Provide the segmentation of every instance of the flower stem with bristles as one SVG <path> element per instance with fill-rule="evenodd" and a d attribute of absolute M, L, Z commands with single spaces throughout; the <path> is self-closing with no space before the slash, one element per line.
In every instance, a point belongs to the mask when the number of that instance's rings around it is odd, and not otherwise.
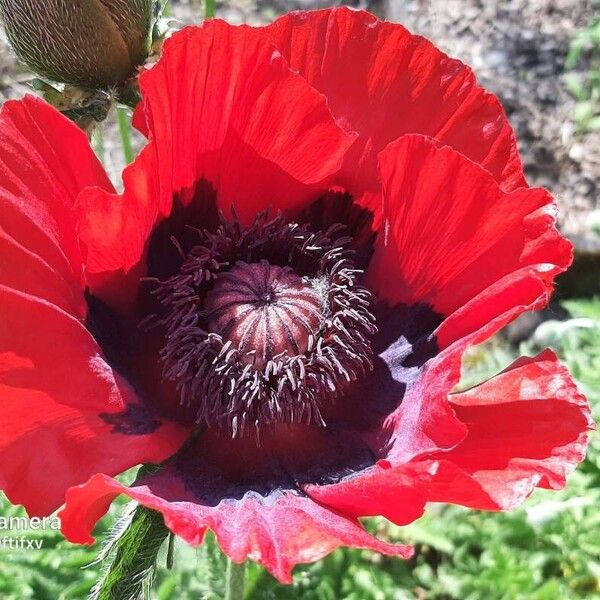
<path fill-rule="evenodd" d="M 137 600 L 143 597 L 153 580 L 158 552 L 169 532 L 164 523 L 162 514 L 140 506 L 135 509 L 127 527 L 111 542 L 110 547 L 103 554 L 109 563 L 100 579 L 95 586 L 90 596 L 90 600 Z"/>

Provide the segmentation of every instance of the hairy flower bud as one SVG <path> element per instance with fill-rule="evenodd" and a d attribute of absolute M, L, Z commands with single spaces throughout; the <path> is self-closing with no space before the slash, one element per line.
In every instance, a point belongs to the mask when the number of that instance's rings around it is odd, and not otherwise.
<path fill-rule="evenodd" d="M 145 59 L 149 50 L 155 0 L 0 0 L 0 13 L 9 39 L 18 57 L 40 75 L 65 83 L 91 88 L 101 88 L 119 84 L 126 80 Z"/>

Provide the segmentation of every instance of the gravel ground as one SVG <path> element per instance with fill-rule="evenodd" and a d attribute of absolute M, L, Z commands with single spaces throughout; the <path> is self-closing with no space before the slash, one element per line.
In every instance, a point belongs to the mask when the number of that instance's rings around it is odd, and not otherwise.
<path fill-rule="evenodd" d="M 588 223 L 591 212 L 600 209 L 599 187 L 600 179 L 600 132 L 578 135 L 573 119 L 574 102 L 565 85 L 565 59 L 573 34 L 593 21 L 595 0 L 504 0 L 493 2 L 485 0 L 355 0 L 346 3 L 370 9 L 388 19 L 402 22 L 412 30 L 428 37 L 448 53 L 473 66 L 482 84 L 500 96 L 516 129 L 526 170 L 530 183 L 547 187 L 558 197 L 561 205 L 560 220 L 563 231 L 577 239 L 592 239 Z M 269 21 L 285 10 L 320 7 L 333 4 L 326 0 L 229 0 L 218 3 L 218 15 L 234 23 L 262 24 Z M 29 89 L 25 83 L 30 75 L 18 68 L 6 43 L 0 42 L 0 100 L 20 96 Z M 172 17 L 182 23 L 195 22 L 202 11 L 199 0 L 174 0 Z M 111 171 L 118 173 L 123 163 L 115 128 L 109 124 L 104 137 Z"/>

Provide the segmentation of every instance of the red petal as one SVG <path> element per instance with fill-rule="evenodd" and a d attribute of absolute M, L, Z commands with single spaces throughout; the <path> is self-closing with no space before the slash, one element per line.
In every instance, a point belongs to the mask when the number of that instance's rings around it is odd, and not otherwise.
<path fill-rule="evenodd" d="M 102 165 L 95 155 L 83 131 L 43 100 L 27 94 L 23 99 L 16 101 L 8 101 L 3 105 L 0 123 L 3 133 L 0 149 L 5 166 L 17 167 L 12 161 L 21 157 L 14 180 L 20 179 L 38 199 L 41 194 L 50 204 L 58 203 L 59 199 L 71 204 L 83 187 L 98 186 L 108 190 L 114 189 Z M 32 179 L 23 178 L 26 174 L 35 175 Z M 50 191 L 53 197 L 48 198 Z"/>
<path fill-rule="evenodd" d="M 233 561 L 239 563 L 249 558 L 260 563 L 283 583 L 292 583 L 292 568 L 297 564 L 317 561 L 340 546 L 364 548 L 390 555 L 396 555 L 408 558 L 413 554 L 409 546 L 395 545 L 377 540 L 365 531 L 355 519 L 344 517 L 323 507 L 306 497 L 287 491 L 273 492 L 266 497 L 249 491 L 240 500 L 226 499 L 213 506 L 204 505 L 199 498 L 187 490 L 180 479 L 167 469 L 129 488 L 104 475 L 96 475 L 85 484 L 69 490 L 65 509 L 61 513 L 63 532 L 70 541 L 82 543 L 93 543 L 90 533 L 96 522 L 104 515 L 115 496 L 123 493 L 145 506 L 161 512 L 169 529 L 194 546 L 201 545 L 207 528 L 213 530 L 222 549 Z"/>
<path fill-rule="evenodd" d="M 534 358 L 522 358 L 501 374 L 466 392 L 452 395 L 452 406 L 468 430 L 467 437 L 452 450 L 425 455 L 409 462 L 391 456 L 365 472 L 336 484 L 321 486 L 314 485 L 306 486 L 307 493 L 318 502 L 351 517 L 382 515 L 398 524 L 405 524 L 421 516 L 426 502 L 448 502 L 486 510 L 508 510 L 516 507 L 537 487 L 559 489 L 565 486 L 567 476 L 584 457 L 589 432 L 594 426 L 588 403 L 577 389 L 567 370 L 558 361 L 550 350 Z"/>
<path fill-rule="evenodd" d="M 442 350 L 458 340 L 472 339 L 469 345 L 480 343 L 486 340 L 525 311 L 538 310 L 544 308 L 548 303 L 552 291 L 537 270 L 530 268 L 523 268 L 506 276 L 480 293 L 446 318 L 435 332 L 437 343 Z M 468 347 L 463 344 L 464 350 Z"/>
<path fill-rule="evenodd" d="M 554 205 L 551 197 L 545 190 L 524 188 L 508 193 L 503 192 L 486 171 L 449 147 L 440 148 L 432 141 L 420 136 L 405 136 L 380 153 L 380 165 L 385 197 L 385 236 L 380 236 L 369 275 L 372 288 L 391 304 L 402 302 L 410 305 L 418 302 L 430 304 L 437 313 L 450 315 L 502 280 L 513 287 L 513 304 L 527 304 L 530 294 L 525 284 L 520 294 L 520 284 L 535 275 L 551 291 L 553 276 L 567 268 L 571 261 L 571 244 L 554 229 Z M 480 319 L 480 325 L 484 325 L 496 312 L 488 305 L 485 317 Z M 481 303 L 476 309 L 484 311 Z"/>
<path fill-rule="evenodd" d="M 0 249 L 3 259 L 0 268 L 0 401 L 3 423 L 0 433 L 0 486 L 13 502 L 23 504 L 32 514 L 48 514 L 62 503 L 66 489 L 98 471 L 117 473 L 141 462 L 164 459 L 176 450 L 182 439 L 177 429 L 153 424 L 153 435 L 122 434 L 115 431 L 117 421 L 128 426 L 127 415 L 119 416 L 137 406 L 135 394 L 107 365 L 98 346 L 83 324 L 88 313 L 84 297 L 83 260 L 77 237 L 74 205 L 77 194 L 87 185 L 113 189 L 81 130 L 45 103 L 30 96 L 21 101 L 5 103 L 0 118 Z M 145 425 L 135 414 L 133 426 Z"/>
<path fill-rule="evenodd" d="M 310 87 L 302 77 L 291 72 L 283 58 L 258 30 L 243 26 L 234 27 L 220 21 L 209 21 L 200 28 L 188 28 L 172 37 L 165 45 L 162 58 L 157 65 L 140 78 L 150 142 L 136 162 L 125 174 L 125 195 L 113 197 L 99 191 L 84 195 L 85 226 L 82 234 L 90 249 L 89 269 L 94 272 L 122 269 L 128 270 L 140 260 L 151 229 L 156 222 L 170 214 L 174 195 L 185 205 L 190 203 L 200 182 L 205 179 L 216 191 L 219 205 L 227 216 L 234 204 L 242 222 L 248 223 L 260 211 L 268 207 L 293 211 L 301 208 L 327 189 L 332 175 L 339 170 L 344 155 L 355 138 L 336 126 L 323 96 Z"/>
<path fill-rule="evenodd" d="M 477 322 L 477 326 L 472 326 L 474 322 L 469 313 L 470 305 L 465 308 L 465 325 L 461 324 L 462 311 L 457 311 L 450 319 L 446 319 L 433 335 L 440 350 L 438 354 L 429 360 L 414 382 L 407 378 L 409 384 L 397 409 L 388 416 L 382 428 L 373 438 L 372 447 L 388 446 L 388 458 L 397 465 L 409 462 L 418 457 L 440 450 L 452 448 L 461 442 L 467 434 L 467 427 L 456 415 L 453 407 L 449 401 L 449 394 L 458 385 L 461 375 L 462 358 L 467 348 L 481 343 L 525 310 L 525 306 L 513 303 L 513 290 L 500 282 L 491 292 L 475 299 L 482 311 L 474 313 L 481 317 L 486 298 L 490 303 L 496 303 L 484 324 Z M 547 301 L 546 285 L 533 275 L 529 280 L 525 280 L 518 286 L 522 295 L 524 287 L 528 294 L 529 308 L 536 308 Z M 446 336 L 448 330 L 457 335 L 452 339 Z M 456 326 L 451 330 L 444 329 L 447 323 Z"/>
<path fill-rule="evenodd" d="M 81 322 L 45 301 L 0 286 L 0 309 L 2 313 L 0 328 L 0 399 L 3 423 L 0 433 L 0 486 L 12 502 L 25 505 L 30 514 L 48 514 L 62 504 L 66 488 L 84 481 L 97 471 L 117 474 L 139 463 L 161 461 L 173 454 L 184 440 L 185 433 L 175 426 L 151 422 L 150 432 L 146 434 L 135 431 L 123 434 L 113 423 L 115 418 L 138 404 L 135 393 L 105 362 L 96 343 Z M 134 428 L 141 424 L 134 414 Z"/>
<path fill-rule="evenodd" d="M 0 248 L 3 259 L 0 269 L 0 283 L 46 299 L 59 305 L 66 310 L 84 314 L 82 254 L 76 234 L 74 203 L 79 192 L 86 186 L 100 186 L 107 190 L 113 189 L 102 167 L 93 153 L 83 132 L 48 104 L 31 96 L 26 96 L 23 100 L 6 102 L 0 115 Z"/>
<path fill-rule="evenodd" d="M 381 463 L 353 477 L 345 479 L 339 483 L 328 485 L 308 485 L 303 488 L 312 499 L 345 515 L 355 518 L 370 516 L 382 516 L 396 524 L 403 525 L 410 523 L 422 516 L 427 498 L 427 491 L 434 469 L 430 472 L 423 468 L 420 463 L 416 465 L 406 464 L 390 468 L 386 462 Z"/>
<path fill-rule="evenodd" d="M 464 441 L 451 451 L 435 456 L 440 462 L 440 468 L 431 491 L 430 501 L 454 502 L 481 509 L 511 509 L 518 505 L 537 487 L 559 489 L 565 486 L 567 475 L 584 459 L 589 432 L 594 426 L 587 401 L 577 388 L 566 368 L 561 365 L 554 354 L 549 350 L 534 358 L 521 358 L 501 374 L 468 391 L 452 395 L 452 403 L 460 419 L 468 425 L 469 432 Z"/>
<path fill-rule="evenodd" d="M 146 120 L 144 105 L 143 101 L 140 101 L 137 105 L 133 112 L 132 119 L 132 126 L 142 134 L 146 137 L 149 137 L 149 133 L 148 126 Z"/>
<path fill-rule="evenodd" d="M 505 195 L 483 170 L 449 148 L 438 149 L 436 145 L 420 137 L 405 137 L 381 154 L 386 193 L 387 239 L 380 239 L 369 276 L 373 287 L 390 302 L 431 303 L 436 311 L 448 315 L 433 334 L 441 353 L 431 361 L 416 384 L 408 389 L 400 406 L 387 420 L 386 431 L 392 431 L 390 457 L 397 461 L 409 461 L 422 454 L 454 447 L 467 433 L 448 402 L 448 394 L 459 382 L 462 355 L 468 346 L 482 342 L 525 310 L 539 308 L 547 303 L 551 290 L 552 277 L 570 263 L 570 245 L 555 230 L 552 218 L 538 208 L 552 199 L 542 190 L 521 190 Z"/>
<path fill-rule="evenodd" d="M 331 109 L 338 122 L 348 129 L 359 133 L 359 140 L 344 168 L 345 183 L 354 194 L 357 189 L 374 190 L 378 188 L 376 157 L 390 142 L 405 134 L 416 133 L 428 135 L 454 148 L 489 171 L 504 189 L 511 190 L 526 185 L 513 132 L 498 99 L 478 86 L 471 70 L 459 61 L 450 58 L 422 37 L 413 35 L 401 25 L 380 21 L 368 13 L 341 7 L 310 12 L 296 12 L 285 15 L 267 28 L 267 33 L 289 62 L 312 85 L 326 96 Z"/>

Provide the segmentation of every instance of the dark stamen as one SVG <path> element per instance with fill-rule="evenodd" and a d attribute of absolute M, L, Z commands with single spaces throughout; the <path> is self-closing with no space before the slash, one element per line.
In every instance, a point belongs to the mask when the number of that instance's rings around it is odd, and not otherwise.
<path fill-rule="evenodd" d="M 362 272 L 354 268 L 348 246 L 352 240 L 342 235 L 343 227 L 337 224 L 324 231 L 312 232 L 308 227 L 285 221 L 282 215 L 270 219 L 264 212 L 245 230 L 236 219 L 224 220 L 216 232 L 197 231 L 198 243 L 184 258 L 179 273 L 158 283 L 154 293 L 163 307 L 161 315 L 144 319 L 144 327 L 160 327 L 164 332 L 165 343 L 160 355 L 165 379 L 176 382 L 183 404 L 194 408 L 198 424 L 227 428 L 234 437 L 277 423 L 314 423 L 325 426 L 320 410 L 325 403 L 333 401 L 347 385 L 372 368 L 370 340 L 376 330 L 371 312 L 371 295 L 356 281 Z"/>

